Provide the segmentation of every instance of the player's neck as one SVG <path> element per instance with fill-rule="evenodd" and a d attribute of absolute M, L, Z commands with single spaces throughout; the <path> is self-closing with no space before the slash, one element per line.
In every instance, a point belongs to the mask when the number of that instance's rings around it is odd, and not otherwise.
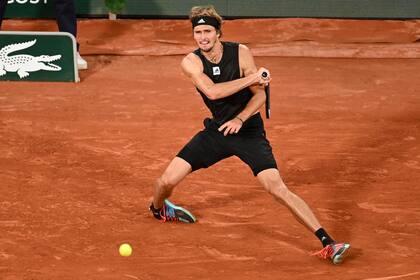
<path fill-rule="evenodd" d="M 219 41 L 217 41 L 211 50 L 210 50 L 206 52 L 202 50 L 201 51 L 201 52 L 207 59 L 208 60 L 213 63 L 219 63 L 222 57 L 223 53 L 223 44 Z"/>

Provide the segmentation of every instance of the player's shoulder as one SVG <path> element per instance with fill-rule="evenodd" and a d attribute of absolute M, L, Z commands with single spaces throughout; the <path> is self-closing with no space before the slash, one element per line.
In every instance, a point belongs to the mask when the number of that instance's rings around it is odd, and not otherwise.
<path fill-rule="evenodd" d="M 251 50 L 247 46 L 243 44 L 239 44 L 239 55 L 240 61 L 245 61 L 252 60 L 253 56 Z"/>
<path fill-rule="evenodd" d="M 193 52 L 192 52 L 188 54 L 182 59 L 181 65 L 184 67 L 184 66 L 199 65 L 201 62 L 200 58 Z"/>
<path fill-rule="evenodd" d="M 184 59 L 193 60 L 199 59 L 199 58 L 195 52 L 191 52 L 187 54 L 184 58 Z"/>
<path fill-rule="evenodd" d="M 239 44 L 238 49 L 239 47 L 239 51 L 243 53 L 250 54 L 251 52 L 250 48 L 247 46 L 243 44 Z"/>
<path fill-rule="evenodd" d="M 181 64 L 182 69 L 186 72 L 195 72 L 195 71 L 200 69 L 200 65 L 202 67 L 200 58 L 194 53 L 192 52 L 188 54 L 182 59 Z"/>
<path fill-rule="evenodd" d="M 240 44 L 239 47 L 239 64 L 242 70 L 243 69 L 246 73 L 250 70 L 248 69 L 253 69 L 255 68 L 255 64 L 252 52 L 251 51 L 246 45 L 242 44 Z"/>

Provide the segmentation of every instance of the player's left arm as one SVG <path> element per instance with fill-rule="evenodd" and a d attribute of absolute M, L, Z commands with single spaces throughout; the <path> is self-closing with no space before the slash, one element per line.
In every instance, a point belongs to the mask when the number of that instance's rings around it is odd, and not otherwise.
<path fill-rule="evenodd" d="M 257 112 L 265 103 L 266 97 L 264 89 L 265 85 L 253 85 L 249 87 L 249 88 L 254 95 L 253 96 L 244 109 L 238 116 L 239 117 L 244 119 L 244 121 Z M 242 71 L 242 75 L 245 77 L 257 72 L 257 68 L 255 64 L 254 58 L 249 48 L 241 44 L 239 47 L 239 60 L 240 68 Z M 271 78 L 268 72 L 269 80 Z"/>
<path fill-rule="evenodd" d="M 224 131 L 224 135 L 238 133 L 243 124 L 246 120 L 257 112 L 265 103 L 266 97 L 264 89 L 264 85 L 254 85 L 249 87 L 254 96 L 250 100 L 247 105 L 236 117 L 219 127 L 219 131 Z M 242 76 L 245 77 L 255 73 L 258 71 L 252 54 L 248 47 L 244 45 L 240 44 L 239 47 L 239 64 Z M 268 74 L 267 82 L 271 80 L 269 73 Z"/>

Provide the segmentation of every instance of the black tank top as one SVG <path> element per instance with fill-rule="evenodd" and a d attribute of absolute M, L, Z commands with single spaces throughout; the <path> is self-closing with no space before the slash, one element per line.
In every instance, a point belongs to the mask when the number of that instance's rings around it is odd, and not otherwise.
<path fill-rule="evenodd" d="M 223 54 L 221 60 L 218 64 L 215 64 L 206 59 L 199 49 L 195 50 L 194 52 L 202 61 L 204 70 L 202 71 L 215 83 L 220 83 L 235 80 L 241 78 L 239 62 L 239 44 L 232 42 L 221 42 L 223 45 Z M 240 113 L 246 106 L 253 95 L 249 88 L 245 88 L 238 92 L 227 97 L 215 100 L 211 100 L 197 88 L 198 91 L 202 97 L 206 105 L 212 113 L 213 118 L 211 122 L 218 127 L 227 121 L 230 120 Z"/>

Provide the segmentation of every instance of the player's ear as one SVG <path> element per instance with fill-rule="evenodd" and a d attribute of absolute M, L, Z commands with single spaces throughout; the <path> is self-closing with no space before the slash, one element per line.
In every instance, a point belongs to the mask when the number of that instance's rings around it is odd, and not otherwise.
<path fill-rule="evenodd" d="M 216 32 L 219 39 L 222 35 L 222 33 L 220 29 L 217 29 Z"/>

